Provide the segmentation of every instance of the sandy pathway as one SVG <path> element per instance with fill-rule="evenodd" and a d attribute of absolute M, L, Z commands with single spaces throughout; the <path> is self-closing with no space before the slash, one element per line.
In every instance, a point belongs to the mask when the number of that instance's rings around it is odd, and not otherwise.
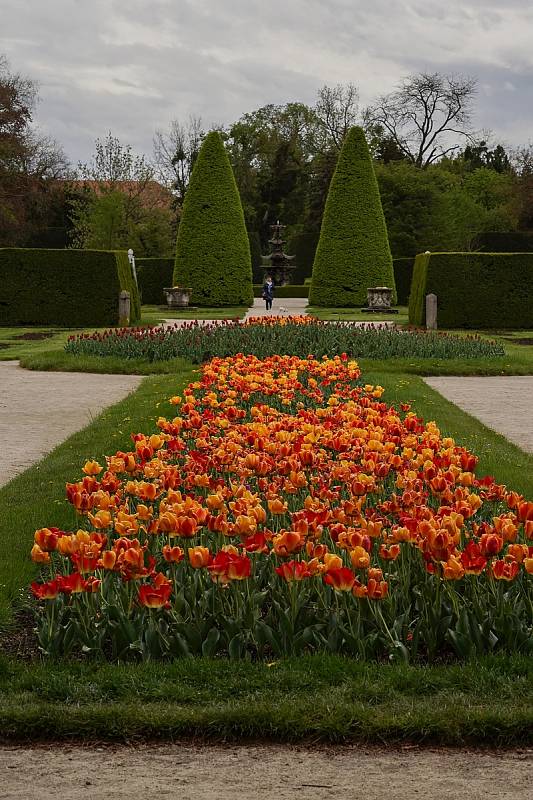
<path fill-rule="evenodd" d="M 441 377 L 425 378 L 426 383 L 463 410 L 476 417 L 487 426 L 501 434 L 524 450 L 533 453 L 533 376 L 497 376 L 495 377 Z"/>
<path fill-rule="evenodd" d="M 104 408 L 121 400 L 141 383 L 142 376 L 104 375 L 82 373 L 40 372 L 21 369 L 16 361 L 0 362 L 0 439 L 1 445 L 0 468 L 0 486 L 39 460 L 69 436 L 87 425 Z"/>
<path fill-rule="evenodd" d="M 61 743 L 48 748 L 0 748 L 1 796 L 4 800 L 55 800 L 60 797 L 70 800 L 115 800 L 179 798 L 183 800 L 317 800 L 322 798 L 380 800 L 412 800 L 415 796 L 425 800 L 530 800 L 533 795 L 533 751 L 494 753 L 444 750 L 341 748 L 309 748 L 284 745 L 200 746 L 185 744 L 126 747 L 82 747 Z"/>

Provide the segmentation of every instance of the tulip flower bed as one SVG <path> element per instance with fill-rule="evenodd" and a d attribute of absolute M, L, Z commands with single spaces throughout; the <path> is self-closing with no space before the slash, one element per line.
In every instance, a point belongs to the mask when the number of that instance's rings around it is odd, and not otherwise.
<path fill-rule="evenodd" d="M 70 337 L 65 347 L 66 352 L 76 355 L 116 356 L 125 359 L 142 359 L 152 362 L 181 357 L 200 363 L 212 357 L 226 357 L 238 354 L 252 354 L 262 359 L 275 354 L 305 356 L 311 352 L 317 357 L 345 352 L 351 357 L 376 359 L 403 358 L 476 359 L 502 356 L 506 353 L 500 344 L 473 335 L 462 337 L 438 332 L 377 327 L 344 321 L 326 322 L 307 316 L 282 318 L 252 318 L 243 323 L 236 320 L 220 320 L 205 325 L 195 320 L 181 326 L 113 329 L 102 333 L 86 334 Z"/>
<path fill-rule="evenodd" d="M 495 650 L 532 652 L 533 586 L 533 502 L 475 472 L 476 457 L 441 434 L 434 422 L 424 423 L 406 404 L 396 409 L 382 401 L 382 387 L 361 384 L 359 366 L 344 355 L 329 359 L 274 356 L 264 359 L 241 355 L 225 359 L 215 358 L 202 368 L 201 378 L 172 400 L 179 416 L 158 421 L 158 433 L 132 435 L 132 450 L 108 456 L 106 466 L 87 461 L 81 481 L 67 485 L 67 496 L 81 518 L 76 532 L 44 527 L 36 531 L 32 559 L 43 566 L 43 581 L 31 584 L 39 602 L 38 633 L 41 649 L 50 655 L 93 654 L 115 659 L 148 659 L 195 655 L 268 658 L 314 652 L 345 653 L 363 659 L 399 658 L 425 661 L 453 654 L 462 658 Z"/>

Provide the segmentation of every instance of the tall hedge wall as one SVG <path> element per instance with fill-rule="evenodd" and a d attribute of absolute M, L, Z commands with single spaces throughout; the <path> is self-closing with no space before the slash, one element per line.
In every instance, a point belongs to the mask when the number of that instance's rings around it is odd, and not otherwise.
<path fill-rule="evenodd" d="M 118 299 L 120 291 L 124 289 L 131 293 L 131 323 L 140 321 L 140 305 L 139 296 L 127 255 L 125 251 L 58 250 L 11 248 L 0 248 L 0 326 L 30 325 L 49 325 L 69 327 L 110 326 L 118 324 Z"/>
<path fill-rule="evenodd" d="M 421 254 L 416 257 L 409 306 L 409 323 L 422 326 L 425 322 L 425 296 L 429 293 L 437 294 L 438 302 L 438 326 L 444 328 L 533 328 L 533 253 L 441 253 Z"/>
<path fill-rule="evenodd" d="M 408 305 L 411 286 L 414 263 L 414 257 L 393 258 L 393 266 L 397 297 L 397 303 L 400 305 Z"/>
<path fill-rule="evenodd" d="M 174 258 L 140 258 L 136 260 L 136 268 L 141 299 L 142 304 L 158 305 L 162 305 L 166 303 L 166 299 L 162 289 L 173 286 Z"/>
<path fill-rule="evenodd" d="M 194 166 L 189 186 L 186 194 L 178 232 L 174 278 L 174 285 L 192 288 L 192 304 L 198 306 L 250 306 L 253 302 L 251 254 L 241 201 L 230 163 L 219 133 L 212 130 L 204 140 Z"/>
<path fill-rule="evenodd" d="M 392 259 L 377 181 L 363 130 L 359 128 L 351 128 L 345 139 L 329 189 L 322 221 L 321 232 L 314 260 L 309 303 L 315 306 L 345 307 L 366 305 L 368 288 L 374 286 L 389 286 L 395 289 Z M 396 302 L 396 291 L 392 294 Z"/>

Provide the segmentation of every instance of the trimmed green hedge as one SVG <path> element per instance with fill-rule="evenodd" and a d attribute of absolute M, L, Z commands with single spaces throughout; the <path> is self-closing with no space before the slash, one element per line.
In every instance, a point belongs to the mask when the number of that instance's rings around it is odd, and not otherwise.
<path fill-rule="evenodd" d="M 118 325 L 118 299 L 121 290 L 128 290 L 131 298 L 131 324 L 140 321 L 140 299 L 126 251 L 100 251 L 92 250 L 0 248 L 0 326 L 32 325 L 50 325 L 67 327 L 108 326 Z"/>
<path fill-rule="evenodd" d="M 425 322 L 425 296 L 429 293 L 435 293 L 438 299 L 438 324 L 440 328 L 472 328 L 476 329 L 499 328 L 507 329 L 533 328 L 533 253 L 424 253 L 416 256 L 409 306 L 409 323 L 422 326 Z"/>
<path fill-rule="evenodd" d="M 533 252 L 533 231 L 512 231 L 508 232 L 488 232 L 480 234 L 477 238 L 476 244 L 479 249 L 485 252 L 500 253 L 500 252 L 507 253 Z"/>
<path fill-rule="evenodd" d="M 320 237 L 315 256 L 309 301 L 312 306 L 346 307 L 367 305 L 367 288 L 374 286 L 388 286 L 393 288 L 393 303 L 396 299 L 392 259 L 377 181 L 363 130 L 359 128 L 352 128 L 345 139 L 329 189 L 322 222 Z"/>
<path fill-rule="evenodd" d="M 142 304 L 157 305 L 161 305 L 166 304 L 166 299 L 162 289 L 173 285 L 174 258 L 140 258 L 136 260 L 136 267 L 141 300 Z"/>
<path fill-rule="evenodd" d="M 251 306 L 253 301 L 251 254 L 241 201 L 229 160 L 219 133 L 213 130 L 205 138 L 194 166 L 189 186 L 185 198 L 178 233 L 173 285 L 192 288 L 192 300 L 195 306 L 221 307 L 226 306 Z"/>
<path fill-rule="evenodd" d="M 413 273 L 414 261 L 414 257 L 393 258 L 394 276 L 397 294 L 397 301 L 398 305 L 408 305 Z"/>
<path fill-rule="evenodd" d="M 277 287 L 274 290 L 274 298 L 307 298 L 309 294 L 310 285 L 285 285 L 287 286 Z M 263 284 L 255 284 L 253 287 L 255 298 L 259 298 L 262 296 Z"/>

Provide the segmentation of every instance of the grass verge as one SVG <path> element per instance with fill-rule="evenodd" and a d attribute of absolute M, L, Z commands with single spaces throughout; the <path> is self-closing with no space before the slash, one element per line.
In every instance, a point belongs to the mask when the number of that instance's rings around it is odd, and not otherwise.
<path fill-rule="evenodd" d="M 33 353 L 20 357 L 20 365 L 26 369 L 40 371 L 80 372 L 107 374 L 162 375 L 182 373 L 188 363 L 183 358 L 175 358 L 164 361 L 152 362 L 140 359 L 125 359 L 110 356 L 103 358 L 99 356 L 85 355 L 74 355 L 63 350 L 51 350 L 43 352 Z"/>
<path fill-rule="evenodd" d="M 371 324 L 377 321 L 390 321 L 397 325 L 408 325 L 408 307 L 399 305 L 397 314 L 385 313 L 365 313 L 359 308 L 339 307 L 341 308 L 327 308 L 308 306 L 305 311 L 310 315 L 323 320 L 332 320 L 359 321 Z"/>
<path fill-rule="evenodd" d="M 494 657 L 456 666 L 413 667 L 400 664 L 365 664 L 335 656 L 315 656 L 279 661 L 272 664 L 199 659 L 177 661 L 171 664 L 107 665 L 55 663 L 24 665 L 9 659 L 0 659 L 0 726 L 3 740 L 76 739 L 126 741 L 137 739 L 170 740 L 187 735 L 224 741 L 245 738 L 342 742 L 356 741 L 377 743 L 407 741 L 430 744 L 492 746 L 530 745 L 533 741 L 533 664 L 525 657 Z"/>
<path fill-rule="evenodd" d="M 130 433 L 155 429 L 155 421 L 159 415 L 172 415 L 172 407 L 165 402 L 193 378 L 193 371 L 187 368 L 178 375 L 150 377 L 141 383 L 140 387 L 121 402 L 105 410 L 87 427 L 67 439 L 40 462 L 27 470 L 0 489 L 0 539 L 3 553 L 10 556 L 0 560 L 0 623 L 9 620 L 13 603 L 26 595 L 29 582 L 35 578 L 36 568 L 28 557 L 34 530 L 45 525 L 54 525 L 67 529 L 76 528 L 76 514 L 64 497 L 64 486 L 67 481 L 78 481 L 85 458 L 100 458 L 121 448 L 130 449 Z"/>
<path fill-rule="evenodd" d="M 141 325 L 157 325 L 163 320 L 168 319 L 185 319 L 189 320 L 200 319 L 228 319 L 243 318 L 248 309 L 247 307 L 232 307 L 194 308 L 182 310 L 171 309 L 167 309 L 158 306 L 144 305 L 142 309 Z"/>

